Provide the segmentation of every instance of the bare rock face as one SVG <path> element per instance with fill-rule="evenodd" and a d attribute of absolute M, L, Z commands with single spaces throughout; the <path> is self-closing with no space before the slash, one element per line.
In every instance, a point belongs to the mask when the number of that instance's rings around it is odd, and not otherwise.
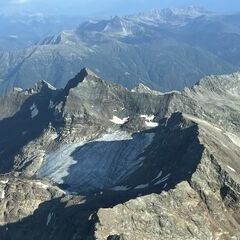
<path fill-rule="evenodd" d="M 184 182 L 175 187 L 177 188 L 168 192 L 163 191 L 160 195 L 153 194 L 135 199 L 121 205 L 117 205 L 112 209 L 100 209 L 98 212 L 99 222 L 96 227 L 97 229 L 95 235 L 97 239 L 107 239 L 110 234 L 115 234 L 127 240 L 130 239 L 187 239 L 211 239 L 213 226 L 207 224 L 211 219 L 206 206 L 201 200 L 199 196 L 190 186 L 187 182 Z"/>
<path fill-rule="evenodd" d="M 237 232 L 239 228 L 239 224 L 234 226 L 224 225 L 227 221 L 225 218 L 222 223 L 215 220 L 213 214 L 208 207 L 202 200 L 200 196 L 195 192 L 187 182 L 180 183 L 175 189 L 168 192 L 163 192 L 159 195 L 153 194 L 132 200 L 124 204 L 115 206 L 113 209 L 99 209 L 98 214 L 99 222 L 96 226 L 96 231 L 95 233 L 96 239 L 107 239 L 111 235 L 122 236 L 122 239 L 196 239 L 238 239 L 239 235 Z M 226 209 L 223 208 L 224 212 L 228 213 Z"/>
<path fill-rule="evenodd" d="M 178 111 L 192 115 L 205 120 L 233 133 L 238 132 L 239 134 L 239 107 L 240 107 L 239 103 L 240 93 L 239 95 L 240 83 L 240 73 L 235 73 L 230 75 L 216 76 L 210 76 L 203 79 L 196 85 L 191 88 L 187 88 L 180 94 L 175 94 L 172 101 L 169 106 L 168 110 L 170 115 L 173 111 Z"/>
<path fill-rule="evenodd" d="M 181 92 L 157 93 L 142 86 L 132 91 L 117 85 L 104 81 L 88 69 L 84 69 L 63 88 L 58 90 L 42 80 L 34 88 L 26 90 L 17 90 L 4 99 L 0 99 L 0 120 L 0 169 L 1 173 L 0 182 L 0 239 L 28 240 L 105 239 L 137 240 L 152 239 L 216 239 L 221 240 L 240 239 L 240 132 L 239 117 L 240 79 L 238 73 L 228 76 L 211 76 L 201 81 L 194 87 Z"/>
<path fill-rule="evenodd" d="M 240 213 L 239 195 L 240 184 L 239 169 L 240 147 L 232 144 L 228 138 L 221 130 L 196 119 L 199 127 L 199 141 L 204 147 L 200 162 L 196 170 L 193 174 L 188 182 L 184 181 L 174 187 L 174 189 L 167 192 L 163 191 L 160 195 L 153 194 L 135 199 L 108 209 L 100 209 L 97 214 L 99 221 L 96 225 L 96 239 L 105 239 L 112 234 L 121 236 L 125 239 L 229 239 L 239 239 L 239 234 L 240 224 L 239 219 Z"/>
<path fill-rule="evenodd" d="M 33 214 L 34 212 L 39 206 L 42 202 L 48 201 L 54 198 L 60 197 L 64 195 L 64 192 L 56 187 L 55 187 L 48 183 L 44 182 L 24 179 L 16 177 L 9 175 L 1 176 L 0 185 L 1 196 L 0 201 L 1 211 L 1 215 L 0 219 L 1 225 L 5 225 L 10 223 L 14 223 L 22 220 L 26 217 Z"/>

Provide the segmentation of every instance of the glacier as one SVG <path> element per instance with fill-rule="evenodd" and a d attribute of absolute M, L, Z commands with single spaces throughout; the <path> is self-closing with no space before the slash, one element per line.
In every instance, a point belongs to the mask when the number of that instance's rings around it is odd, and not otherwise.
<path fill-rule="evenodd" d="M 105 189 L 110 189 L 120 185 L 123 180 L 124 180 L 139 168 L 144 160 L 143 154 L 145 150 L 151 143 L 154 137 L 155 133 L 142 133 L 131 135 L 125 132 L 115 132 L 106 134 L 101 137 L 91 141 L 82 141 L 77 143 L 64 145 L 56 151 L 48 154 L 40 169 L 38 170 L 37 175 L 40 178 L 46 178 L 56 183 L 65 185 L 68 191 L 77 192 L 93 192 Z"/>

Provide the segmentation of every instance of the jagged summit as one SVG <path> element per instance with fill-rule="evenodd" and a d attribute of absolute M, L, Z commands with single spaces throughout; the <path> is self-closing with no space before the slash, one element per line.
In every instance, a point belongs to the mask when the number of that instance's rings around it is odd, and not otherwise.
<path fill-rule="evenodd" d="M 200 16 L 208 15 L 213 14 L 212 12 L 207 9 L 203 7 L 200 7 L 194 6 L 193 5 L 188 7 L 182 8 L 174 8 L 170 9 L 175 15 L 179 15 L 186 16 L 194 18 L 196 18 Z"/>
<path fill-rule="evenodd" d="M 12 91 L 15 93 L 18 93 L 25 92 L 25 91 L 31 94 L 42 92 L 48 91 L 46 92 L 52 91 L 56 91 L 57 89 L 49 83 L 47 81 L 43 80 L 39 80 L 34 86 L 26 89 L 24 89 L 20 87 L 14 87 Z"/>
<path fill-rule="evenodd" d="M 13 239 L 42 239 L 42 232 L 46 232 L 45 240 L 50 240 L 49 236 L 57 236 L 53 240 L 73 239 L 79 229 L 79 239 L 94 239 L 93 234 L 99 239 L 113 239 L 110 234 L 123 235 L 125 240 L 144 239 L 217 239 L 220 232 L 228 233 L 227 237 L 218 239 L 239 239 L 240 226 L 238 220 L 240 212 L 239 204 L 240 168 L 240 134 L 239 89 L 228 87 L 240 81 L 235 74 L 227 76 L 210 77 L 203 86 L 192 88 L 182 92 L 156 95 L 143 93 L 150 90 L 143 85 L 139 85 L 142 92 L 132 92 L 115 84 L 105 82 L 89 69 L 85 68 L 67 84 L 66 88 L 47 94 L 39 94 L 35 91 L 31 94 L 22 93 L 0 99 L 0 117 L 5 119 L 0 122 L 0 173 L 12 172 L 21 174 L 22 180 L 6 175 L 0 177 L 0 207 L 5 214 L 0 215 L 0 236 L 9 236 Z M 52 193 L 68 195 L 59 200 L 64 209 L 55 206 L 57 200 Z M 218 88 L 213 88 L 207 82 L 211 80 Z M 146 222 L 142 221 L 142 215 L 148 213 Z M 43 80 L 39 86 L 49 87 Z M 91 218 L 95 213 L 97 221 Z M 136 227 L 143 230 L 136 233 Z M 132 216 L 137 220 L 132 223 Z M 125 224 L 129 225 L 127 233 Z M 219 92 L 218 87 L 224 90 Z"/>
<path fill-rule="evenodd" d="M 203 8 L 192 6 L 188 7 L 182 8 L 169 8 L 157 9 L 153 9 L 147 12 L 144 12 L 139 14 L 139 18 L 143 20 L 144 19 L 149 21 L 155 21 L 161 23 L 168 23 L 176 25 L 180 24 L 180 25 L 184 23 L 188 19 L 194 19 L 203 16 L 208 16 L 213 14 L 213 13 Z M 134 18 L 134 16 L 130 16 L 130 18 Z"/>
<path fill-rule="evenodd" d="M 98 76 L 92 71 L 88 68 L 83 68 L 75 77 L 68 82 L 64 90 L 66 91 L 64 92 L 69 92 L 70 89 L 73 88 L 77 87 L 79 83 L 80 83 L 87 79 L 90 80 L 90 79 L 94 79 L 96 80 L 101 78 Z"/>
<path fill-rule="evenodd" d="M 186 88 L 182 91 L 173 91 L 165 92 L 157 91 L 153 90 L 144 84 L 140 83 L 135 87 L 131 89 L 131 93 L 141 93 L 153 95 L 160 95 L 177 94 L 186 93 L 193 90 L 199 92 L 206 92 L 215 91 L 215 93 L 223 92 L 229 94 L 236 95 L 240 90 L 240 72 L 236 72 L 231 74 L 217 75 L 210 75 L 203 78 L 190 88 Z M 123 87 L 127 92 L 128 90 L 120 85 L 116 84 L 112 84 L 110 80 L 110 82 L 106 81 L 99 76 L 93 71 L 89 68 L 85 67 L 80 70 L 80 71 L 74 78 L 70 79 L 63 90 L 65 96 L 69 95 L 69 90 L 75 88 L 84 81 L 89 82 L 85 85 L 91 92 L 92 84 L 87 84 L 92 82 L 97 82 L 105 85 L 104 90 L 108 85 L 111 90 L 114 86 L 114 85 L 122 89 Z M 48 91 L 56 91 L 57 89 L 45 80 L 40 80 L 33 87 L 28 89 L 14 88 L 13 91 L 16 92 L 22 92 L 27 91 L 32 94 L 47 90 Z"/>
<path fill-rule="evenodd" d="M 216 93 L 231 94 L 235 96 L 235 97 L 239 96 L 240 88 L 240 72 L 236 72 L 231 74 L 217 75 L 210 75 L 203 78 L 196 83 L 192 88 L 196 91 L 213 91 Z M 188 91 L 190 90 L 188 89 L 184 89 Z"/>
<path fill-rule="evenodd" d="M 146 93 L 148 94 L 159 95 L 164 93 L 157 91 L 155 91 L 151 89 L 145 85 L 141 83 L 130 91 L 140 93 Z"/>
<path fill-rule="evenodd" d="M 102 77 L 121 84 L 130 89 L 134 88 L 136 84 L 143 82 L 152 88 L 163 91 L 181 90 L 192 85 L 204 76 L 211 74 L 227 74 L 239 70 L 239 61 L 236 54 L 239 50 L 239 44 L 235 34 L 238 34 L 237 16 L 209 15 L 205 10 L 192 8 L 162 11 L 156 10 L 128 16 L 93 20 L 81 23 L 76 29 L 61 32 L 40 42 L 35 46 L 12 53 L 5 52 L 0 54 L 0 94 L 8 91 L 17 85 L 30 88 L 38 79 L 45 79 L 58 88 L 63 88 L 70 79 L 85 65 L 100 73 Z M 211 42 L 218 42 L 217 46 Z M 46 62 L 41 59 L 48 59 Z M 211 37 L 207 33 L 211 32 Z"/>
<path fill-rule="evenodd" d="M 98 78 L 100 77 L 92 71 L 92 70 L 88 68 L 84 68 L 80 71 L 86 72 L 84 73 L 88 76 L 92 76 Z"/>
<path fill-rule="evenodd" d="M 55 90 L 56 90 L 56 88 L 46 81 L 45 80 L 41 80 L 39 81 L 35 84 L 34 89 L 37 89 L 35 90 L 40 91 L 44 89 Z"/>

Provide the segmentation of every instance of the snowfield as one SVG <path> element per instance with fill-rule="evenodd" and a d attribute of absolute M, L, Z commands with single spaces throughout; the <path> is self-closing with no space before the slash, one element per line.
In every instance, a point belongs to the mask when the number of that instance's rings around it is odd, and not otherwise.
<path fill-rule="evenodd" d="M 145 119 L 145 123 L 147 127 L 152 128 L 160 126 L 159 125 L 157 122 L 153 122 L 153 121 L 155 117 L 154 115 L 149 115 L 151 116 L 145 115 L 141 115 L 140 117 Z"/>
<path fill-rule="evenodd" d="M 129 118 L 130 117 L 128 117 L 121 119 L 116 116 L 113 116 L 113 117 L 110 121 L 113 123 L 120 125 L 121 125 L 127 122 Z"/>

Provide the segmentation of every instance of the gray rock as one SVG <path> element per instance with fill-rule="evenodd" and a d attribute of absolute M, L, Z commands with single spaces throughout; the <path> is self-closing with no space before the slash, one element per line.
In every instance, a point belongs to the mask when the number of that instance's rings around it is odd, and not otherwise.
<path fill-rule="evenodd" d="M 164 94 L 148 91 L 130 91 L 123 87 L 104 81 L 88 69 L 84 69 L 70 81 L 64 89 L 57 90 L 42 81 L 35 88 L 10 93 L 19 98 L 9 97 L 0 103 L 9 111 L 2 110 L 0 125 L 0 142 L 2 142 L 0 155 L 1 171 L 4 175 L 0 178 L 1 216 L 0 236 L 4 239 L 47 239 L 51 240 L 72 239 L 198 239 L 239 239 L 240 191 L 240 165 L 238 160 L 240 156 L 239 95 L 240 83 L 239 74 L 207 77 L 192 88 Z"/>
<path fill-rule="evenodd" d="M 239 27 L 238 23 L 239 15 L 232 15 L 202 14 L 198 15 L 181 14 L 185 11 L 168 10 L 161 12 L 153 12 L 124 17 L 115 17 L 111 19 L 85 22 L 73 31 L 64 31 L 54 36 L 49 37 L 38 44 L 17 52 L 0 54 L 0 90 L 1 94 L 15 87 L 27 88 L 32 86 L 36 81 L 44 79 L 59 88 L 65 86 L 67 80 L 73 77 L 82 67 L 87 66 L 94 70 L 105 79 L 111 80 L 131 89 L 140 83 L 161 91 L 181 90 L 187 86 L 191 86 L 204 76 L 211 74 L 222 74 L 229 73 L 239 70 L 240 63 L 238 58 L 239 54 Z"/>

